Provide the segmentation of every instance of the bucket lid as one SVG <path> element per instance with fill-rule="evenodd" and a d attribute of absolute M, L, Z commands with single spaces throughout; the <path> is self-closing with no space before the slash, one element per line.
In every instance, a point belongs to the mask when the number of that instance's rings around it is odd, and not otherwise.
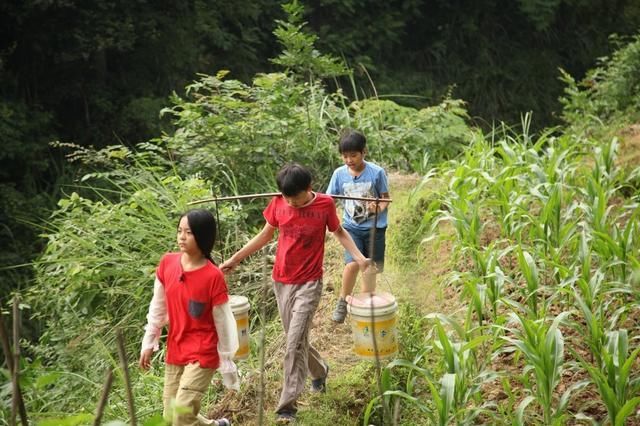
<path fill-rule="evenodd" d="M 370 293 L 362 293 L 356 294 L 352 296 L 348 296 L 347 302 L 354 307 L 361 308 L 370 308 L 373 304 L 373 307 L 377 309 L 382 308 L 389 307 L 395 304 L 396 300 L 394 296 L 387 292 L 379 292 L 374 294 Z"/>
<path fill-rule="evenodd" d="M 236 312 L 241 311 L 248 310 L 250 306 L 248 298 L 244 296 L 238 295 L 229 295 L 229 301 L 232 311 Z"/>

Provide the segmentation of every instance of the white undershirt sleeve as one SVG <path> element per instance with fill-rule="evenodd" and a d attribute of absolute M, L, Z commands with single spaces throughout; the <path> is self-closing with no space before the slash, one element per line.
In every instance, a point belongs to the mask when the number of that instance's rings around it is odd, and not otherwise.
<path fill-rule="evenodd" d="M 149 349 L 156 351 L 159 349 L 159 341 L 163 328 L 168 322 L 168 318 L 166 304 L 166 299 L 164 287 L 160 280 L 156 277 L 154 284 L 154 290 L 152 299 L 149 306 L 149 310 L 147 316 L 147 323 L 144 328 L 145 332 L 142 342 L 141 351 Z"/>
<path fill-rule="evenodd" d="M 234 356 L 239 347 L 239 342 L 236 323 L 229 302 L 223 304 L 214 306 L 213 311 L 214 322 L 218 336 L 218 352 L 220 359 L 220 364 L 218 371 L 222 374 L 224 386 L 230 389 L 239 390 L 239 381 L 237 373 L 237 367 L 233 361 Z"/>

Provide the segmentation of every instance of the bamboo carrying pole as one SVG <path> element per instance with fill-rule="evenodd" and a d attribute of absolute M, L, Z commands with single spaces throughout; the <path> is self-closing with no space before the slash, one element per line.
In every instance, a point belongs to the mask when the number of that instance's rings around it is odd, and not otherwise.
<path fill-rule="evenodd" d="M 16 424 L 17 405 L 19 384 L 19 359 L 20 355 L 19 338 L 19 313 L 17 297 L 13 299 L 13 353 L 12 362 L 13 366 L 12 379 L 12 386 L 13 392 L 12 397 L 11 418 L 10 423 L 14 425 Z"/>
<path fill-rule="evenodd" d="M 282 195 L 280 192 L 274 192 L 270 193 L 260 193 L 241 195 L 234 196 L 216 197 L 200 200 L 198 200 L 187 203 L 187 205 L 192 205 L 206 203 L 210 202 L 225 201 L 248 199 L 259 198 L 272 197 Z M 336 199 L 355 200 L 363 201 L 380 202 L 392 202 L 392 199 L 376 198 L 360 197 L 346 196 L 340 195 L 324 194 Z"/>

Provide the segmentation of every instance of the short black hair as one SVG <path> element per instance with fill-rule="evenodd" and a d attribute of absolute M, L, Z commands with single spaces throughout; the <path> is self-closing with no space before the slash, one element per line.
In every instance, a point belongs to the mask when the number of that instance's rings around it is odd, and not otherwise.
<path fill-rule="evenodd" d="M 294 196 L 303 191 L 306 191 L 310 187 L 312 180 L 312 174 L 307 168 L 297 163 L 288 163 L 280 169 L 276 176 L 277 187 L 282 194 L 286 196 Z"/>
<path fill-rule="evenodd" d="M 214 263 L 211 253 L 217 236 L 216 220 L 211 212 L 205 209 L 194 209 L 188 211 L 181 215 L 180 219 L 186 216 L 192 233 L 199 248 L 207 259 Z"/>
<path fill-rule="evenodd" d="M 363 153 L 366 147 L 366 137 L 361 133 L 355 130 L 351 129 L 345 129 L 340 133 L 339 146 L 339 151 L 341 154 L 345 152 L 359 152 Z"/>

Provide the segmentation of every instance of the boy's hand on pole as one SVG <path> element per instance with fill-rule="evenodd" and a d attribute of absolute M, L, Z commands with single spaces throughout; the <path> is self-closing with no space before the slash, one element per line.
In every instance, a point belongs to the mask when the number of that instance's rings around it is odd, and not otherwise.
<path fill-rule="evenodd" d="M 368 258 L 364 258 L 360 260 L 356 260 L 357 263 L 361 272 L 366 272 L 369 268 L 373 268 L 375 271 L 375 263 L 372 259 Z"/>
<path fill-rule="evenodd" d="M 239 262 L 235 260 L 232 257 L 224 262 L 220 265 L 220 269 L 224 274 L 231 273 L 235 268 L 238 264 Z"/>
<path fill-rule="evenodd" d="M 361 269 L 362 271 L 362 291 L 365 293 L 374 293 L 376 286 L 376 280 L 377 270 L 375 262 L 371 259 L 366 259 L 367 263 L 365 269 Z"/>

